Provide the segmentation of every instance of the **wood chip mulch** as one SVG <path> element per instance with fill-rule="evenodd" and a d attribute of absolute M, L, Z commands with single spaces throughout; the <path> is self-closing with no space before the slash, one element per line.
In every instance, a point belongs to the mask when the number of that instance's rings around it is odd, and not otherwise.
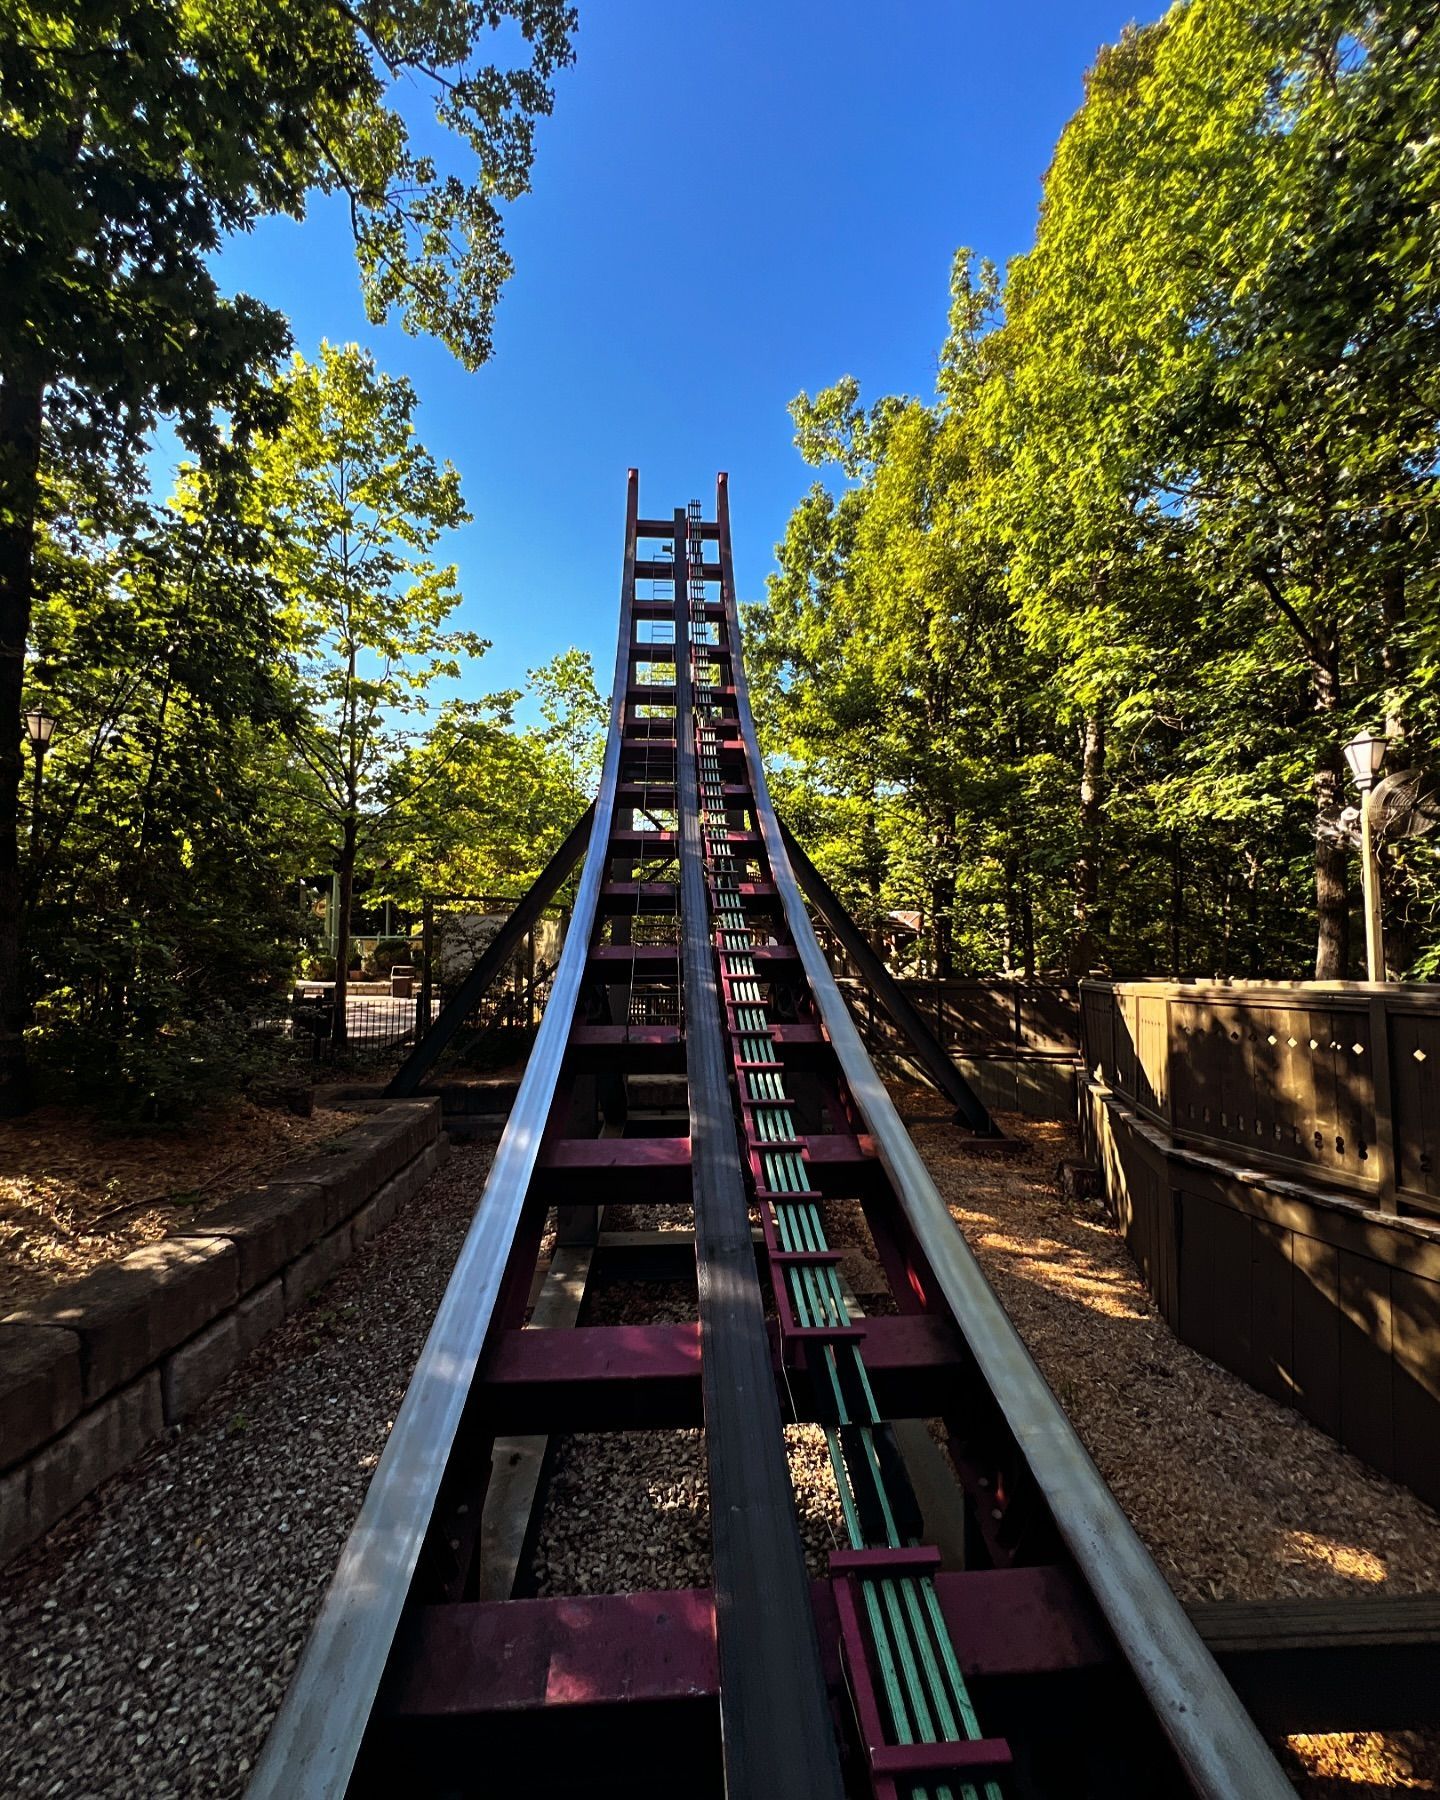
<path fill-rule="evenodd" d="M 179 1222 L 270 1175 L 291 1160 L 356 1123 L 355 1113 L 316 1108 L 310 1118 L 241 1101 L 211 1112 L 184 1129 L 147 1133 L 119 1132 L 75 1110 L 51 1106 L 0 1124 L 0 1314 L 49 1293 L 53 1288 L 164 1236 Z"/>
<path fill-rule="evenodd" d="M 1311 1424 L 1176 1340 L 1148 1296 L 1120 1236 L 1098 1204 L 1063 1199 L 1054 1179 L 1059 1162 L 1082 1156 L 1072 1127 L 1004 1114 L 999 1122 L 1027 1145 L 1022 1156 L 1003 1160 L 967 1155 L 936 1094 L 899 1083 L 891 1091 L 952 1215 L 1097 1464 L 1182 1601 L 1440 1591 L 1440 1516 L 1401 1486 L 1373 1472 Z M 1440 1794 L 1440 1732 L 1302 1736 L 1288 1739 L 1281 1752 L 1301 1794 L 1312 1800 L 1399 1793 Z"/>

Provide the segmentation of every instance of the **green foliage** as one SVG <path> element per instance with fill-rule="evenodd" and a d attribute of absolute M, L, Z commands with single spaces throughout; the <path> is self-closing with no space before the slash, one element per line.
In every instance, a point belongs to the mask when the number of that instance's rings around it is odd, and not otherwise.
<path fill-rule="evenodd" d="M 469 368 L 489 355 L 494 307 L 509 271 L 500 210 L 528 187 L 535 119 L 551 109 L 551 75 L 570 60 L 575 11 L 558 0 L 481 5 L 459 0 L 347 7 L 198 0 L 10 0 L 0 41 L 0 114 L 7 152 L 0 162 L 0 1109 L 24 1098 L 21 1037 L 26 1008 L 20 929 L 24 902 L 17 839 L 22 674 L 36 595 L 36 547 L 60 522 L 46 488 L 73 482 L 93 498 L 106 491 L 124 529 L 123 494 L 143 489 L 143 455 L 157 421 L 168 419 L 207 475 L 243 458 L 254 432 L 274 433 L 288 389 L 271 380 L 290 341 L 285 319 L 253 298 L 220 295 L 211 260 L 223 238 L 275 213 L 302 218 L 313 194 L 338 197 L 349 209 L 368 317 L 377 322 L 397 311 L 408 329 L 437 334 Z M 411 128 L 417 94 L 461 160 L 449 171 Z M 516 67 L 487 61 L 484 48 L 503 31 L 518 54 Z"/>
<path fill-rule="evenodd" d="M 801 453 L 848 478 L 837 498 L 817 487 L 793 515 L 767 605 L 752 625 L 770 734 L 793 810 L 831 874 L 874 912 L 899 903 L 925 913 L 934 967 L 1054 966 L 1297 974 L 1308 916 L 1321 975 L 1354 969 L 1340 746 L 1359 724 L 1386 719 L 1396 763 L 1426 764 L 1435 740 L 1439 584 L 1430 555 L 1440 423 L 1440 14 L 1414 0 L 1381 7 L 1196 0 L 1103 51 L 1047 176 L 1036 246 L 999 280 L 960 254 L 935 403 L 890 397 L 864 408 L 850 379 L 793 407 Z M 1388 855 L 1392 963 L 1422 968 L 1440 894 L 1432 854 L 1409 845 Z"/>
<path fill-rule="evenodd" d="M 63 528 L 48 535 L 42 556 L 28 699 L 43 701 L 57 721 L 37 814 L 32 811 L 25 889 L 27 988 L 40 998 L 33 1029 L 47 1071 L 71 1070 L 87 1093 L 111 1083 L 122 1110 L 170 1110 L 188 1084 L 197 1094 L 210 1077 L 195 1074 L 197 1030 L 231 1074 L 241 1065 L 223 1048 L 236 1017 L 292 973 L 303 935 L 297 888 L 305 851 L 288 798 L 281 724 L 291 703 L 279 660 L 273 596 L 241 486 L 230 478 L 197 480 L 168 507 L 152 510 L 127 501 L 124 532 L 117 529 L 121 503 L 102 495 L 96 508 L 73 487 L 63 497 Z"/>
<path fill-rule="evenodd" d="M 379 976 L 388 976 L 392 968 L 398 965 L 411 965 L 413 960 L 413 946 L 408 938 L 391 937 L 378 939 L 369 959 L 370 964 Z"/>
<path fill-rule="evenodd" d="M 257 1035 L 246 1015 L 218 1008 L 196 1016 L 172 1010 L 166 1016 L 128 1021 L 119 1031 L 98 1035 L 88 1026 L 84 1003 L 65 989 L 52 989 L 38 1005 L 33 1037 L 36 1072 L 51 1090 L 64 1093 L 116 1122 L 149 1127 L 181 1123 L 208 1103 L 251 1087 L 276 1069 L 273 1048 Z"/>

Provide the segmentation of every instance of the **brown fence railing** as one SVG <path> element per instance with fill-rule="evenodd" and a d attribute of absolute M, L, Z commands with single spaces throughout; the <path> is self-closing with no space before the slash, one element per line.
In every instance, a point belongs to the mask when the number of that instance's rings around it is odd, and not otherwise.
<path fill-rule="evenodd" d="M 1236 982 L 1218 985 L 1086 981 L 1081 987 L 1081 1042 L 1086 1070 L 1181 1142 L 1241 1155 L 1263 1169 L 1342 1188 L 1382 1211 L 1440 1214 L 1440 988 L 1408 984 Z"/>
<path fill-rule="evenodd" d="M 1075 1111 L 1074 1072 L 1079 1052 L 1079 994 L 1073 986 L 1006 979 L 901 978 L 899 986 L 987 1106 L 1045 1117 L 1068 1117 Z M 911 1055 L 905 1038 L 868 985 L 858 977 L 841 950 L 831 942 L 822 940 L 869 1050 L 887 1072 L 924 1078 L 924 1071 Z"/>

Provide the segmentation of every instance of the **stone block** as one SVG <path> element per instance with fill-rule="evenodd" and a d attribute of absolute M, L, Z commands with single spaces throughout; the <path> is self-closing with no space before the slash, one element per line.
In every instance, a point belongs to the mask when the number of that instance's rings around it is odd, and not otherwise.
<path fill-rule="evenodd" d="M 82 1401 L 81 1343 L 75 1332 L 52 1326 L 0 1323 L 0 1469 L 12 1466 L 61 1430 L 78 1414 Z"/>
<path fill-rule="evenodd" d="M 389 1180 L 355 1216 L 352 1225 L 356 1247 L 381 1232 L 391 1223 L 403 1205 L 420 1190 L 439 1166 L 442 1159 L 438 1142 L 429 1145 L 397 1174 Z"/>
<path fill-rule="evenodd" d="M 228 1198 L 177 1230 L 176 1235 L 192 1238 L 224 1238 L 234 1244 L 238 1260 L 238 1292 L 246 1294 L 285 1267 L 324 1234 L 327 1226 L 327 1192 L 315 1184 L 285 1177 Z"/>
<path fill-rule="evenodd" d="M 273 1330 L 283 1322 L 286 1311 L 283 1276 L 278 1276 L 240 1300 L 235 1311 L 241 1357 L 247 1356 Z"/>
<path fill-rule="evenodd" d="M 8 1534 L 0 1543 L 0 1561 L 47 1532 L 102 1483 L 128 1466 L 163 1429 L 160 1374 L 155 1370 L 80 1416 L 62 1435 L 4 1480 L 17 1483 L 0 1501 L 0 1517 Z"/>
<path fill-rule="evenodd" d="M 287 1268 L 284 1275 L 285 1304 L 287 1313 L 292 1312 L 312 1293 L 332 1277 L 349 1258 L 353 1247 L 351 1227 L 347 1224 L 324 1238 Z"/>
<path fill-rule="evenodd" d="M 323 1192 L 325 1226 L 331 1230 L 354 1215 L 386 1182 L 439 1137 L 439 1102 L 431 1098 L 390 1102 L 283 1172 L 286 1183 L 312 1184 Z"/>
<path fill-rule="evenodd" d="M 162 1394 L 165 1423 L 174 1425 L 195 1412 L 204 1399 L 232 1373 L 241 1356 L 238 1322 L 233 1311 L 224 1315 L 166 1358 L 161 1368 Z"/>
<path fill-rule="evenodd" d="M 145 1246 L 38 1301 L 16 1310 L 3 1322 L 62 1327 L 79 1337 L 84 1401 L 93 1405 L 189 1338 L 234 1304 L 237 1297 L 237 1252 L 227 1239 L 171 1237 Z"/>
<path fill-rule="evenodd" d="M 383 1178 L 375 1173 L 372 1149 L 369 1145 L 350 1142 L 352 1134 L 347 1132 L 323 1149 L 286 1168 L 286 1180 L 312 1186 L 321 1192 L 324 1228 L 329 1230 L 353 1215 L 370 1196 Z"/>
<path fill-rule="evenodd" d="M 0 1477 L 0 1565 L 31 1541 L 27 1534 L 29 1521 L 28 1490 L 29 1471 L 24 1464 Z"/>

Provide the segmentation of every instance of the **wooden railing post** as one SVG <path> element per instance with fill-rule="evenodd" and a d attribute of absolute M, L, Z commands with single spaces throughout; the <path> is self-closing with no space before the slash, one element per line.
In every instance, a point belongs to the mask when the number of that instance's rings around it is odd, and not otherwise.
<path fill-rule="evenodd" d="M 1378 1186 L 1378 1204 L 1380 1211 L 1398 1213 L 1397 1176 L 1394 1135 L 1394 1091 L 1391 1067 L 1387 995 L 1382 992 L 1370 995 L 1368 1006 L 1371 1046 L 1375 1140 L 1372 1151 L 1375 1161 L 1374 1173 Z"/>

